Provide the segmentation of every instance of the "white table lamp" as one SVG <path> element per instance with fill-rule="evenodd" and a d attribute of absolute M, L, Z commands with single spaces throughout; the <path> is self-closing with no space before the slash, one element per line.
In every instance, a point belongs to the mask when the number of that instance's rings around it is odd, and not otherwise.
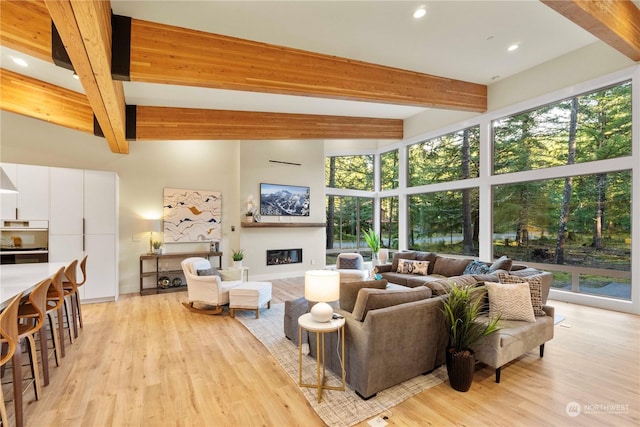
<path fill-rule="evenodd" d="M 318 302 L 312 308 L 310 313 L 313 321 L 318 322 L 327 322 L 331 320 L 333 313 L 333 308 L 327 302 L 335 301 L 339 299 L 340 291 L 339 272 L 328 270 L 313 270 L 305 272 L 305 298 L 309 301 Z"/>

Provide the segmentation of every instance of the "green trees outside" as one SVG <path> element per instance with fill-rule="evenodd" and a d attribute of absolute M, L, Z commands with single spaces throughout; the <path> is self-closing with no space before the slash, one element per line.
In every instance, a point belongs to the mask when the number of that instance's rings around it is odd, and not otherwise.
<path fill-rule="evenodd" d="M 518 259 L 561 264 L 574 264 L 626 270 L 630 270 L 631 196 L 631 176 L 629 171 L 567 176 L 563 179 L 552 179 L 494 187 L 494 234 L 499 235 L 514 235 L 512 239 L 495 239 L 494 254 L 506 253 Z M 625 82 L 620 84 L 512 116 L 494 122 L 494 170 L 495 174 L 508 173 L 614 158 L 631 155 L 631 83 Z"/>
<path fill-rule="evenodd" d="M 507 255 L 516 260 L 582 266 L 614 270 L 631 271 L 631 170 L 618 170 L 586 172 L 584 167 L 575 172 L 578 164 L 630 156 L 632 149 L 631 83 L 627 81 L 492 121 L 491 132 L 493 175 L 500 175 L 569 166 L 553 176 L 524 182 L 515 174 L 513 182 L 492 186 L 493 214 L 494 256 Z M 474 126 L 407 146 L 407 164 L 399 165 L 399 149 L 380 153 L 380 190 L 398 189 L 398 177 L 406 171 L 407 189 L 400 189 L 407 198 L 407 249 L 431 250 L 444 253 L 477 256 L 480 224 L 478 188 L 471 184 L 465 188 L 464 181 L 479 177 L 480 127 Z M 373 199 L 367 198 L 329 195 L 327 199 L 327 248 L 365 247 L 358 230 L 373 227 Z M 333 188 L 373 191 L 374 156 L 327 157 L 327 186 Z M 381 237 L 386 248 L 397 244 L 398 216 L 399 196 L 380 198 Z M 455 182 L 456 189 L 421 192 L 421 186 Z"/>

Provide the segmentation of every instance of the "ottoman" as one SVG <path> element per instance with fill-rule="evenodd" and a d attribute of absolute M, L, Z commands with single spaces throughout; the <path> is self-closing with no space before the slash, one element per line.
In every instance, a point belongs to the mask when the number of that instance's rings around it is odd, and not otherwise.
<path fill-rule="evenodd" d="M 269 309 L 272 295 L 272 282 L 244 282 L 229 290 L 229 301 L 230 315 L 233 319 L 236 309 L 249 310 L 255 310 L 255 319 L 259 318 L 259 308 L 266 303 Z"/>

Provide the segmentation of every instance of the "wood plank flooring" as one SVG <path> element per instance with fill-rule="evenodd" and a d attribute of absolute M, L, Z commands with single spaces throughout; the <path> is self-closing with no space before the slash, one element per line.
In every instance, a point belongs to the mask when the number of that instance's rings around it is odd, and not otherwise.
<path fill-rule="evenodd" d="M 209 316 L 192 313 L 182 306 L 186 292 L 150 296 L 124 295 L 117 303 L 85 304 L 83 310 L 85 325 L 78 340 L 67 348 L 67 355 L 58 368 L 51 358 L 51 384 L 43 389 L 43 399 L 35 402 L 32 387 L 24 393 L 26 426 L 320 426 L 324 425 L 288 376 L 260 343 L 237 321 L 227 315 Z M 390 426 L 564 426 L 568 425 L 633 426 L 640 424 L 640 318 L 636 316 L 553 301 L 557 312 L 567 317 L 555 330 L 555 338 L 546 345 L 543 360 L 534 350 L 503 369 L 501 384 L 495 384 L 493 369 L 478 366 L 471 390 L 465 394 L 455 391 L 446 383 L 425 391 L 384 413 Z M 303 295 L 303 278 L 273 281 L 273 304 Z M 566 407 L 576 401 L 581 414 L 569 417 Z M 13 420 L 13 403 L 7 402 L 10 424 Z M 11 385 L 4 385 L 5 397 L 12 396 Z M 365 421 L 358 427 L 369 427 Z"/>

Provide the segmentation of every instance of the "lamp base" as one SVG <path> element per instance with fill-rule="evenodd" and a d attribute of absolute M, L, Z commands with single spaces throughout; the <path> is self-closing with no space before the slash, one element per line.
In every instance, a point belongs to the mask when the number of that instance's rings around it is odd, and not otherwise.
<path fill-rule="evenodd" d="M 330 305 L 325 302 L 319 302 L 314 305 L 310 311 L 312 320 L 316 322 L 323 323 L 329 322 L 331 320 L 333 313 L 333 309 Z"/>

